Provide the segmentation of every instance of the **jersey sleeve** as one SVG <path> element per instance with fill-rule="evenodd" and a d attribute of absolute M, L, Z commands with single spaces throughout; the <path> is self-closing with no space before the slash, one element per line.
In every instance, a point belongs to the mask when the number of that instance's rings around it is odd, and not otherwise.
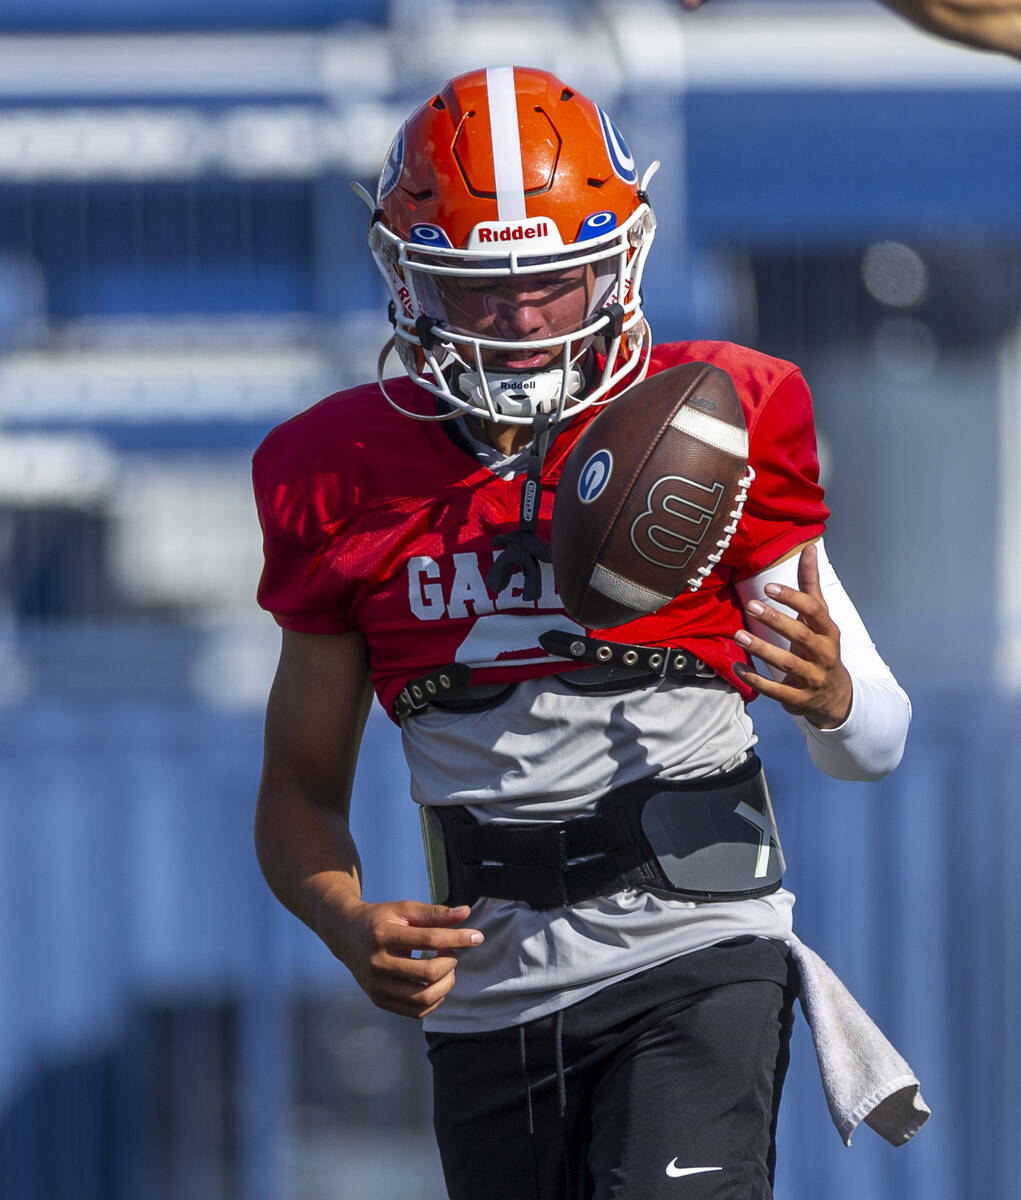
<path fill-rule="evenodd" d="M 258 605 L 270 612 L 281 627 L 297 632 L 328 634 L 348 632 L 352 627 L 344 583 L 325 553 L 339 531 L 330 516 L 337 487 L 335 478 L 323 473 L 292 473 L 278 454 L 271 436 L 256 453 L 253 462 L 253 482 L 256 504 L 263 535 L 264 564 L 257 592 Z"/>
<path fill-rule="evenodd" d="M 749 462 L 755 473 L 740 522 L 724 560 L 739 578 L 756 574 L 800 544 L 822 535 L 829 513 L 819 481 L 819 467 L 810 391 L 799 370 L 785 375 L 764 402 L 749 415 Z"/>

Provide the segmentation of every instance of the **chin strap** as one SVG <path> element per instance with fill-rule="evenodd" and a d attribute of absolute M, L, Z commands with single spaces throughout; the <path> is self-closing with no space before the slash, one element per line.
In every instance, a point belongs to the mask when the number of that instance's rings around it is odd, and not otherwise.
<path fill-rule="evenodd" d="M 541 591 L 541 574 L 540 563 L 551 561 L 550 547 L 538 537 L 537 528 L 541 491 L 541 467 L 548 449 L 551 434 L 549 413 L 538 413 L 533 420 L 534 434 L 528 456 L 526 476 L 522 489 L 519 516 L 519 527 L 511 532 L 499 535 L 492 542 L 493 547 L 502 547 L 486 577 L 486 585 L 492 592 L 499 593 L 507 587 L 514 572 L 520 569 L 524 576 L 523 598 L 527 601 L 537 600 Z"/>

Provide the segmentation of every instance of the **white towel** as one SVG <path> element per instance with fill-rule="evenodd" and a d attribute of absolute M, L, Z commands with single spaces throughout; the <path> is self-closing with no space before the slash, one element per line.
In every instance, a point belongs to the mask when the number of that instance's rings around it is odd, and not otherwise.
<path fill-rule="evenodd" d="M 812 1033 L 823 1086 L 833 1121 L 845 1145 L 850 1146 L 853 1133 L 863 1120 L 892 1145 L 902 1145 L 914 1136 L 931 1114 L 920 1093 L 919 1082 L 904 1059 L 898 1053 L 828 965 L 817 954 L 793 936 L 788 942 L 801 976 L 800 1002 Z"/>

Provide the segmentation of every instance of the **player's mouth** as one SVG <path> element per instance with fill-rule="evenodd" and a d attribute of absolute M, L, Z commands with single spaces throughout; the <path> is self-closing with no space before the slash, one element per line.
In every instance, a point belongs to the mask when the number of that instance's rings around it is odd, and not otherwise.
<path fill-rule="evenodd" d="M 489 365 L 490 369 L 514 371 L 533 371 L 545 368 L 552 362 L 554 356 L 550 351 L 540 350 L 527 354 L 518 352 L 512 355 L 500 354 L 496 355 Z"/>

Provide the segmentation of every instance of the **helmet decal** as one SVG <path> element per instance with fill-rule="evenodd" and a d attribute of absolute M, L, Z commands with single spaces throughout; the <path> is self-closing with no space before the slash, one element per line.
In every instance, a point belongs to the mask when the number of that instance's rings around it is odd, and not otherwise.
<path fill-rule="evenodd" d="M 471 233 L 468 243 L 468 249 L 483 247 L 490 247 L 503 243 L 529 243 L 529 248 L 537 252 L 561 249 L 564 245 L 555 222 L 544 218 L 537 217 L 522 220 L 515 223 L 498 221 L 482 221 Z"/>
<path fill-rule="evenodd" d="M 392 192 L 397 185 L 403 169 L 405 144 L 405 126 L 402 125 L 392 142 L 384 165 L 380 174 L 376 199 L 378 206 Z"/>
<path fill-rule="evenodd" d="M 603 109 L 597 108 L 598 113 L 610 162 L 615 172 L 621 179 L 630 184 L 636 183 L 638 179 L 635 160 L 623 136 Z"/>
<path fill-rule="evenodd" d="M 421 245 L 451 249 L 452 244 L 445 231 L 437 225 L 426 223 L 417 223 L 412 225 L 409 234 L 410 241 Z"/>
<path fill-rule="evenodd" d="M 588 215 L 582 223 L 576 239 L 579 243 L 609 232 L 616 228 L 618 223 L 616 215 L 611 210 L 605 210 Z"/>

